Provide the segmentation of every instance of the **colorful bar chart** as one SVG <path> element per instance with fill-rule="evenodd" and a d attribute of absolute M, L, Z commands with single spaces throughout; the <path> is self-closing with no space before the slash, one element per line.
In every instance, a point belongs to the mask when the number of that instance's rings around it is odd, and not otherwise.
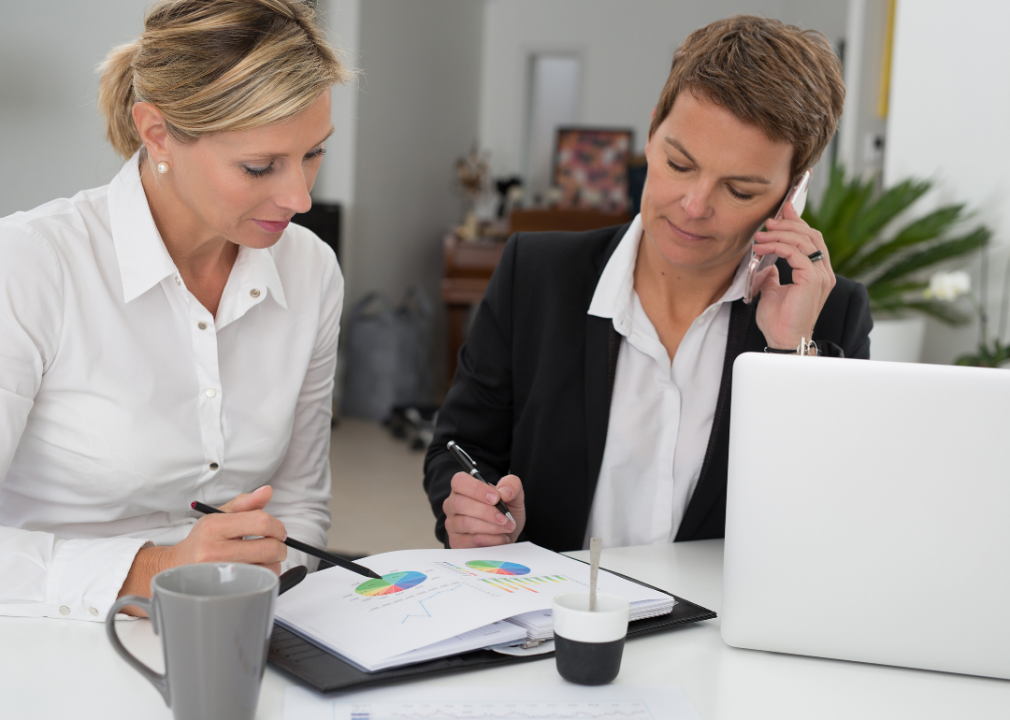
<path fill-rule="evenodd" d="M 536 593 L 545 586 L 569 582 L 569 578 L 562 575 L 546 575 L 531 577 L 508 577 L 498 576 L 491 578 L 481 578 L 482 582 L 505 592 L 514 593 L 525 591 Z"/>

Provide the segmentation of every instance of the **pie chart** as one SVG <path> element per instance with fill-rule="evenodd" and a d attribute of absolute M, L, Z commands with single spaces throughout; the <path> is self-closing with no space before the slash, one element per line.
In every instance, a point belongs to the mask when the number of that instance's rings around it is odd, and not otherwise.
<path fill-rule="evenodd" d="M 364 596 L 377 596 L 395 594 L 419 585 L 428 578 L 425 574 L 413 571 L 407 571 L 383 575 L 382 579 L 371 579 L 357 586 L 354 592 Z"/>
<path fill-rule="evenodd" d="M 469 561 L 465 564 L 471 569 L 491 574 L 516 576 L 521 575 L 525 575 L 530 572 L 530 568 L 517 563 L 501 561 L 487 561 L 477 560 L 475 561 Z"/>

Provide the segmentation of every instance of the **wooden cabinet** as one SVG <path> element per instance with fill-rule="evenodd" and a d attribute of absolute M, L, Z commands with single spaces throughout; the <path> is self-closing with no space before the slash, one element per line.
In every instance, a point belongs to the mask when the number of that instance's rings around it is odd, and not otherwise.
<path fill-rule="evenodd" d="M 496 267 L 501 258 L 505 244 L 505 239 L 482 239 L 471 241 L 464 241 L 451 232 L 444 238 L 444 264 L 441 291 L 447 314 L 447 361 L 448 385 L 452 382 L 455 372 L 459 350 L 465 339 L 470 308 L 480 302 Z"/>

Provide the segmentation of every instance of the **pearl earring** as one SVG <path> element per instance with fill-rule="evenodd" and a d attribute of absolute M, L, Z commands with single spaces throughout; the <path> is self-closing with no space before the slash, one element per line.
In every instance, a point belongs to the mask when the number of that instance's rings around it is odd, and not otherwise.
<path fill-rule="evenodd" d="M 169 166 L 167 162 L 159 162 L 157 165 L 157 169 L 160 174 L 166 174 L 169 170 Z"/>

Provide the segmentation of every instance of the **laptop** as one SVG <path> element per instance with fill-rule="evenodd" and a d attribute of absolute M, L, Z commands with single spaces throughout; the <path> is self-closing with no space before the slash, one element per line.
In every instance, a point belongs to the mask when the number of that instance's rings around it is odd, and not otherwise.
<path fill-rule="evenodd" d="M 1004 370 L 747 353 L 737 359 L 733 371 L 723 601 L 721 628 L 725 642 L 735 647 L 1010 679 L 1010 371 Z"/>

